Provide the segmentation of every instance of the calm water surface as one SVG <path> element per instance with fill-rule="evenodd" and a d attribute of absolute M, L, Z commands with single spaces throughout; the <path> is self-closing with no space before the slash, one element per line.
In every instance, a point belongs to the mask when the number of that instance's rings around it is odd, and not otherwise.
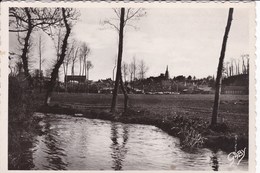
<path fill-rule="evenodd" d="M 179 144 L 179 140 L 167 134 L 154 126 L 118 123 L 107 121 L 62 115 L 55 115 L 49 114 L 40 123 L 44 133 L 36 137 L 30 150 L 32 152 L 34 169 L 41 170 L 51 169 L 68 170 L 215 170 L 248 170 L 248 160 L 244 160 L 238 165 L 229 166 L 230 162 L 227 159 L 227 154 L 220 151 L 215 153 L 207 149 L 203 149 L 194 153 L 188 153 L 181 150 Z"/>

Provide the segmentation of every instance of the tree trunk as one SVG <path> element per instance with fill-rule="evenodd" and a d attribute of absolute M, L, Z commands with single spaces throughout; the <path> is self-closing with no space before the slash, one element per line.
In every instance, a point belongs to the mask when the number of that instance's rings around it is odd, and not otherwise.
<path fill-rule="evenodd" d="M 222 75 L 223 63 L 225 55 L 226 47 L 228 36 L 230 30 L 232 19 L 233 12 L 233 8 L 230 8 L 226 27 L 225 32 L 223 39 L 222 47 L 220 56 L 219 61 L 217 73 L 216 82 L 216 86 L 215 97 L 213 109 L 211 125 L 216 125 L 217 123 L 218 112 L 220 100 L 221 87 L 222 79 Z"/>
<path fill-rule="evenodd" d="M 84 61 L 86 61 L 84 56 L 83 63 L 82 72 L 82 76 L 84 76 L 86 72 L 85 71 L 86 62 Z"/>
<path fill-rule="evenodd" d="M 29 42 L 30 38 L 33 28 L 31 21 L 31 15 L 28 8 L 25 8 L 26 14 L 28 18 L 28 29 L 25 39 L 24 37 L 25 44 L 24 42 L 24 46 L 22 50 L 22 54 L 21 56 L 23 64 L 24 71 L 26 78 L 28 80 L 30 87 L 32 84 L 32 78 L 29 72 L 28 62 L 28 58 L 27 55 L 28 57 L 29 46 Z"/>
<path fill-rule="evenodd" d="M 85 75 L 87 79 L 87 60 L 85 58 Z"/>
<path fill-rule="evenodd" d="M 89 69 L 87 67 L 87 93 L 89 93 Z"/>
<path fill-rule="evenodd" d="M 42 63 L 42 51 L 41 53 L 42 49 L 41 50 L 42 47 L 41 36 L 40 34 L 39 41 L 39 60 L 40 58 L 39 63 L 39 67 L 40 75 L 39 73 L 40 77 L 39 75 L 40 83 L 40 94 L 42 91 L 42 83 L 41 85 L 42 81 L 41 69 Z"/>
<path fill-rule="evenodd" d="M 65 82 L 66 80 L 65 85 L 65 92 L 68 92 L 68 88 L 67 90 L 68 86 L 67 76 L 68 70 L 68 64 L 69 62 L 66 63 L 65 74 L 65 79 L 66 77 Z"/>
<path fill-rule="evenodd" d="M 80 66 L 79 75 L 81 75 L 81 57 L 79 60 Z"/>
<path fill-rule="evenodd" d="M 53 70 L 51 74 L 51 79 L 48 85 L 45 101 L 45 105 L 49 105 L 50 103 L 51 98 L 53 90 L 55 86 L 56 81 L 58 74 L 59 69 L 63 62 L 66 55 L 66 52 L 68 41 L 69 36 L 71 32 L 71 29 L 66 18 L 65 12 L 65 8 L 62 8 L 62 10 L 63 20 L 66 28 L 66 32 L 65 36 L 63 40 L 61 52 L 60 58 L 59 59 L 55 65 Z"/>
<path fill-rule="evenodd" d="M 249 57 L 247 60 L 247 70 L 246 71 L 248 75 L 249 73 Z"/>
<path fill-rule="evenodd" d="M 71 74 L 73 77 L 74 73 L 74 65 L 75 63 L 73 59 L 72 61 L 71 70 Z"/>
<path fill-rule="evenodd" d="M 80 75 L 84 76 L 84 61 L 83 59 L 82 66 L 82 74 Z"/>
<path fill-rule="evenodd" d="M 115 113 L 116 109 L 117 97 L 119 85 L 121 72 L 121 65 L 123 50 L 123 38 L 124 22 L 125 8 L 121 8 L 120 21 L 119 38 L 118 53 L 118 57 L 117 68 L 115 84 L 113 92 L 113 96 L 111 106 L 111 112 L 114 113 Z"/>
<path fill-rule="evenodd" d="M 228 63 L 226 69 L 227 77 L 229 77 L 229 68 Z"/>
<path fill-rule="evenodd" d="M 242 73 L 245 74 L 246 74 L 246 69 L 244 61 L 244 57 L 242 60 Z"/>

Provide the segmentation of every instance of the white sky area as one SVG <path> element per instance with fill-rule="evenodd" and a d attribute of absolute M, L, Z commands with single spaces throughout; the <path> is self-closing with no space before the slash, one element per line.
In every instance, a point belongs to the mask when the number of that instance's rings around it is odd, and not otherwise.
<path fill-rule="evenodd" d="M 130 27 L 126 27 L 124 39 L 123 61 L 130 63 L 135 55 L 137 60 L 144 60 L 149 69 L 145 77 L 153 76 L 157 76 L 161 73 L 164 73 L 167 65 L 168 65 L 171 78 L 178 75 L 193 76 L 199 78 L 216 75 L 217 67 L 220 54 L 223 37 L 227 21 L 228 13 L 228 9 L 179 9 L 146 9 L 147 15 L 139 20 L 130 23 L 139 28 L 136 30 Z M 103 26 L 100 22 L 116 16 L 112 9 L 80 9 L 81 16 L 73 29 L 73 37 L 88 44 L 91 50 L 89 57 L 95 67 L 90 70 L 90 80 L 95 80 L 108 78 L 112 78 L 112 72 L 118 48 L 118 32 L 108 26 Z M 249 53 L 249 13 L 248 9 L 238 9 L 234 9 L 233 19 L 227 45 L 225 61 L 235 58 L 241 59 L 240 55 Z M 48 43 L 43 55 L 47 62 L 51 59 L 55 59 L 54 48 L 52 43 Z M 10 33 L 10 50 L 15 47 L 16 41 Z M 79 71 L 78 67 L 75 71 L 77 75 Z M 36 60 L 38 55 L 35 55 Z M 70 75 L 70 68 L 68 73 Z"/>

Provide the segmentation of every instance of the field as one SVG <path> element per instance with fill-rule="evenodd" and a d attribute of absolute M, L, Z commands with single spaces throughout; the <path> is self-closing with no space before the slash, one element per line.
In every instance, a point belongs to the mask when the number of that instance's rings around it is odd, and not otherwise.
<path fill-rule="evenodd" d="M 185 95 L 155 95 L 129 94 L 129 106 L 137 110 L 146 110 L 153 113 L 164 117 L 168 116 L 181 115 L 187 117 L 198 117 L 206 121 L 210 122 L 212 110 L 214 95 Z M 248 131 L 249 105 L 248 95 L 221 95 L 220 109 L 219 114 L 219 121 L 227 123 L 233 129 L 238 132 L 247 134 Z M 55 93 L 52 99 L 52 103 L 79 105 L 87 107 L 96 108 L 105 108 L 109 109 L 112 95 L 106 94 L 86 94 L 64 93 Z M 118 102 L 118 108 L 121 109 L 123 102 L 123 95 L 119 95 Z"/>

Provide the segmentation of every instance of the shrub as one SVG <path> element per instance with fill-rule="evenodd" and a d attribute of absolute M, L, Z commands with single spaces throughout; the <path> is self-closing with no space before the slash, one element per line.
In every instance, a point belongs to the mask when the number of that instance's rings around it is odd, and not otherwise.
<path fill-rule="evenodd" d="M 31 140 L 34 134 L 35 126 L 36 128 L 37 123 L 34 123 L 33 116 L 32 116 L 35 111 L 41 103 L 40 100 L 34 92 L 24 85 L 15 77 L 9 77 L 9 83 L 8 118 L 8 169 L 30 169 L 32 163 L 30 161 L 30 156 L 25 154 L 24 152 L 26 148 L 30 148 L 32 144 Z"/>

